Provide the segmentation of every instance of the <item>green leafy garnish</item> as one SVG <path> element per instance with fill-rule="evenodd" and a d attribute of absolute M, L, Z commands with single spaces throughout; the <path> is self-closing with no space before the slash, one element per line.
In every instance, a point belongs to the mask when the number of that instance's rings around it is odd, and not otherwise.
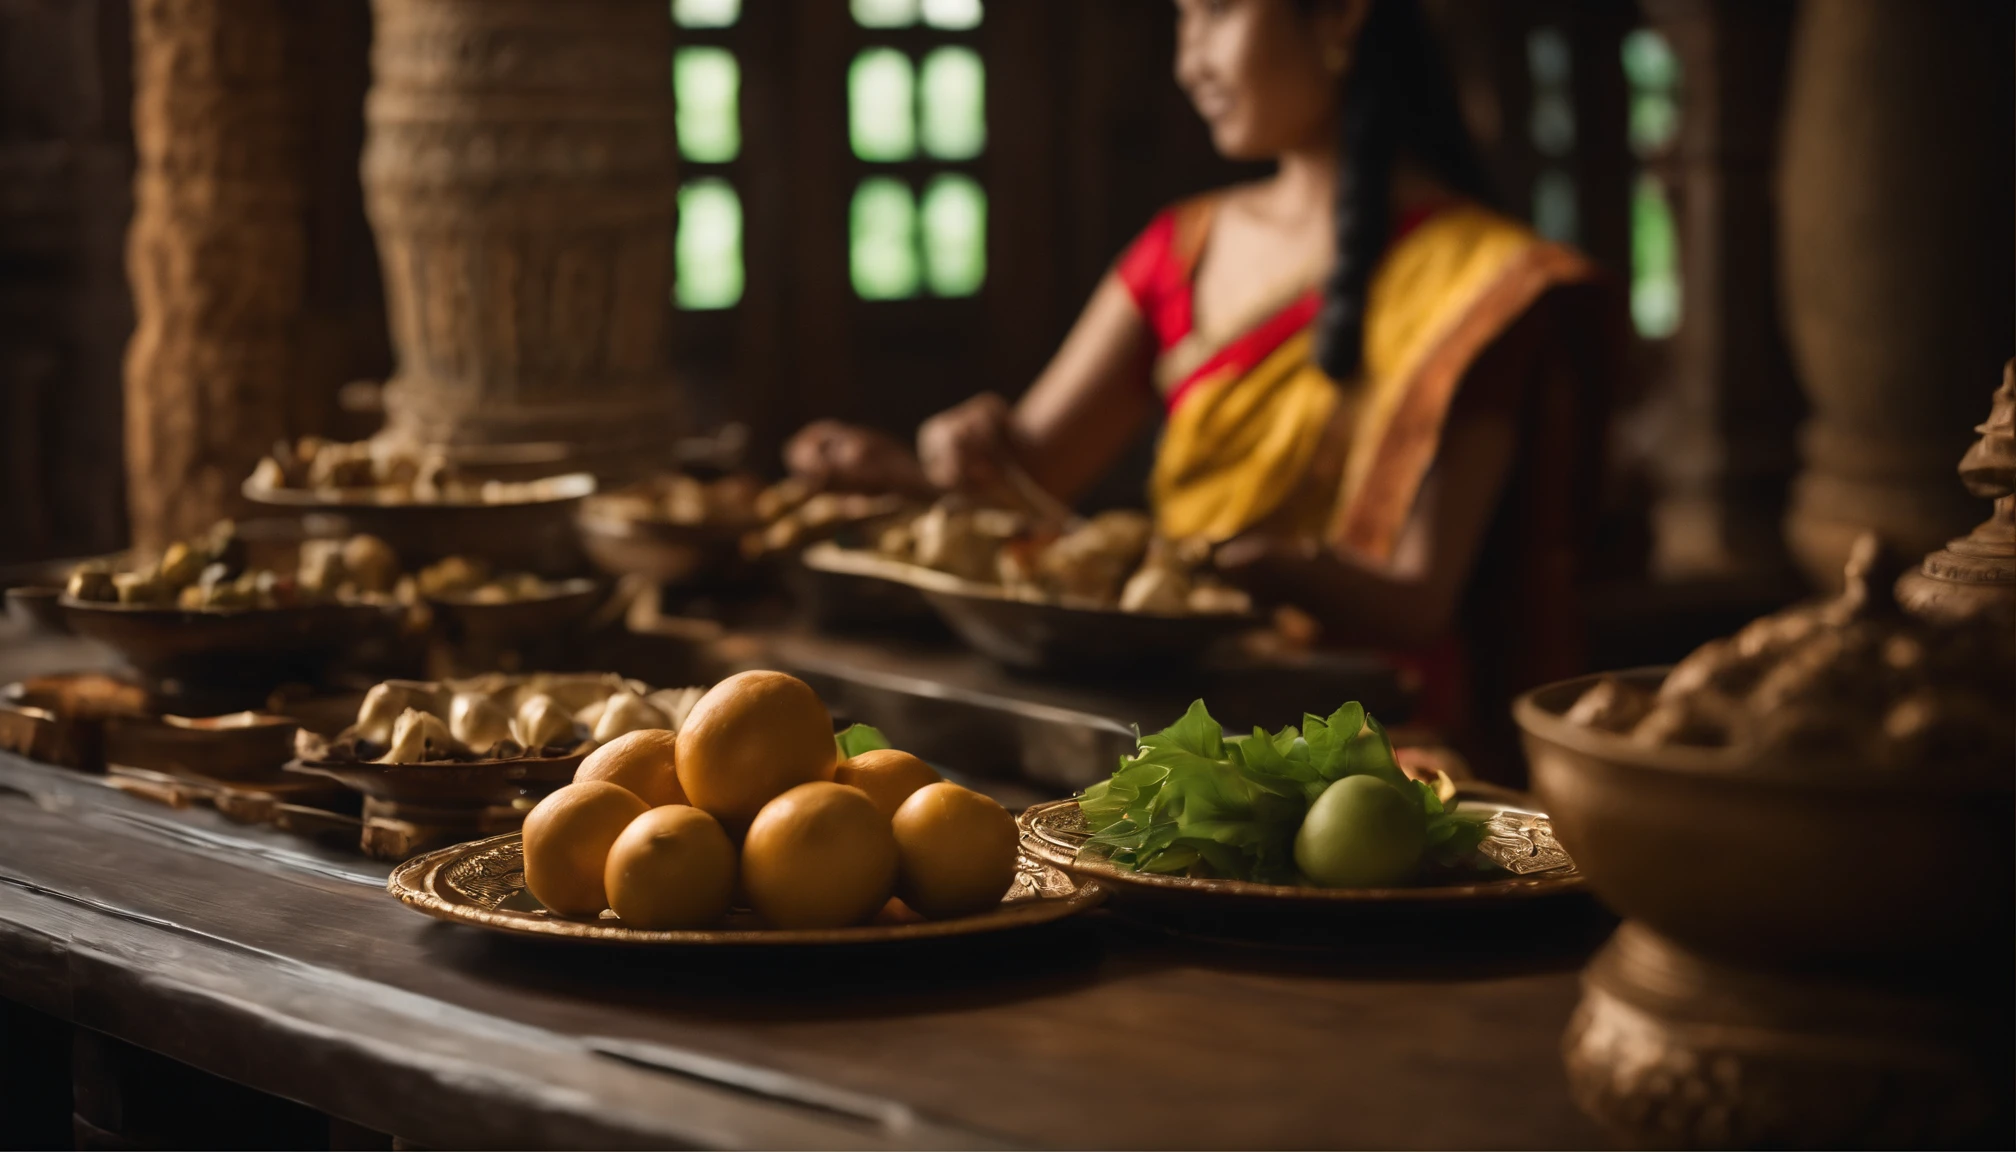
<path fill-rule="evenodd" d="M 1118 866 L 1151 873 L 1202 875 L 1291 884 L 1299 879 L 1293 856 L 1294 838 L 1311 803 L 1338 779 L 1355 774 L 1374 775 L 1416 801 L 1425 823 L 1430 863 L 1455 864 L 1473 852 L 1483 835 L 1480 820 L 1445 810 L 1431 786 L 1408 778 L 1399 766 L 1384 728 L 1355 701 L 1324 717 L 1305 715 L 1302 726 L 1227 738 L 1200 699 L 1176 723 L 1158 733 L 1140 737 L 1136 755 L 1124 759 L 1112 777 L 1086 789 L 1078 803 L 1093 833 L 1086 845 L 1099 847 Z"/>
<path fill-rule="evenodd" d="M 865 752 L 892 748 L 891 744 L 881 731 L 869 725 L 856 723 L 836 734 L 835 741 L 839 756 L 843 760 Z"/>

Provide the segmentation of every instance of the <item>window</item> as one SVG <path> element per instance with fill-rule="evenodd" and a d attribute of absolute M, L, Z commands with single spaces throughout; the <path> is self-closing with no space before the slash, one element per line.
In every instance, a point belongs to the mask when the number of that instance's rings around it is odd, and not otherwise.
<path fill-rule="evenodd" d="M 849 146 L 861 169 L 850 207 L 849 273 L 857 296 L 872 301 L 973 296 L 986 279 L 987 196 L 978 179 L 966 166 L 983 154 L 987 144 L 985 62 L 963 34 L 978 28 L 984 17 L 983 0 L 849 0 L 852 19 L 868 36 L 846 72 Z"/>
<path fill-rule="evenodd" d="M 1631 310 L 1635 329 L 1648 340 L 1673 336 L 1681 323 L 1683 302 L 1677 226 L 1668 179 L 1657 170 L 1657 162 L 1670 153 L 1679 136 L 1681 75 L 1678 59 L 1663 36 L 1651 28 L 1640 28 L 1627 35 L 1622 44 L 1622 60 L 1630 97 L 1627 138 L 1642 167 L 1633 187 L 1631 211 Z"/>
<path fill-rule="evenodd" d="M 677 143 L 683 170 L 677 201 L 673 302 L 684 310 L 719 310 L 739 303 L 744 288 L 743 213 L 732 166 L 741 154 L 740 63 L 720 36 L 740 19 L 741 0 L 672 0 L 671 14 L 680 36 L 672 61 L 671 79 L 675 102 Z"/>
<path fill-rule="evenodd" d="M 1541 161 L 1532 190 L 1532 217 L 1535 230 L 1550 238 L 1567 244 L 1577 241 L 1579 230 L 1579 209 L 1576 183 L 1568 168 L 1576 149 L 1577 127 L 1571 89 L 1572 61 L 1569 39 L 1559 27 L 1544 26 L 1532 29 L 1527 38 L 1527 55 L 1532 97 L 1529 110 L 1528 135 Z"/>

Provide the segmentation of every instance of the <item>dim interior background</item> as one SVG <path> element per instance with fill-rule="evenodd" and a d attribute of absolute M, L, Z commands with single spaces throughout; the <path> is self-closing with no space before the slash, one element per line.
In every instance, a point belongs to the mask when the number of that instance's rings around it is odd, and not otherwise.
<path fill-rule="evenodd" d="M 920 418 L 982 388 L 1014 394 L 1038 373 L 1108 263 L 1160 205 L 1254 172 L 1219 160 L 1170 74 L 1174 25 L 1168 0 L 669 0 L 680 187 L 672 312 L 675 363 L 693 431 L 739 420 L 752 430 L 751 463 L 774 472 L 781 441 L 809 418 L 838 415 L 907 435 Z M 1661 658 L 1806 588 L 1786 546 L 1786 515 L 1801 484 L 1816 506 L 1927 479 L 1886 474 L 1879 451 L 1839 451 L 1830 477 L 1814 458 L 1808 397 L 1833 382 L 1798 378 L 1780 269 L 1780 169 L 1800 7 L 1788 0 L 1429 0 L 1470 120 L 1509 211 L 1590 252 L 1629 294 L 1633 386 L 1615 426 L 1604 585 L 1589 601 L 1603 665 Z M 124 240 L 134 201 L 133 22 L 154 0 L 0 0 L 0 562 L 107 552 L 126 541 L 120 374 L 134 315 Z M 1879 98 L 1925 141 L 1915 152 L 1872 161 L 1918 210 L 1881 222 L 1903 248 L 1948 216 L 1963 220 L 1972 261 L 1930 265 L 1934 283 L 1910 286 L 1937 316 L 1897 316 L 1899 345 L 1951 348 L 1919 378 L 1890 381 L 1891 401 L 1937 413 L 1924 458 L 1958 454 L 2011 350 L 2010 15 L 2006 5 L 1947 0 L 1912 25 L 1935 66 L 1893 77 Z M 291 0 L 271 82 L 285 87 L 289 122 L 275 128 L 306 246 L 285 413 L 290 432 L 362 437 L 378 420 L 349 382 L 383 380 L 392 369 L 381 280 L 357 178 L 372 26 L 368 0 Z M 1147 440 L 1094 500 L 1138 505 Z M 1898 265 L 1843 238 L 1842 275 L 1884 277 Z M 1873 20 L 1841 8 L 1863 0 L 1812 0 L 1836 24 Z"/>

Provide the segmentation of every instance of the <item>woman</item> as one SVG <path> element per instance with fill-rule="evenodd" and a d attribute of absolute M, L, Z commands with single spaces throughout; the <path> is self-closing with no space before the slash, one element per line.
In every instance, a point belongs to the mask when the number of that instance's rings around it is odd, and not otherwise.
<path fill-rule="evenodd" d="M 1601 404 L 1579 386 L 1597 377 L 1561 336 L 1567 301 L 1551 290 L 1591 279 L 1587 263 L 1484 207 L 1490 192 L 1415 0 L 1178 0 L 1177 77 L 1227 158 L 1278 160 L 1273 177 L 1180 203 L 1158 215 L 1104 279 L 1055 359 L 1018 404 L 984 394 L 929 420 L 919 433 L 919 461 L 874 435 L 827 422 L 805 429 L 787 449 L 794 470 L 818 481 L 885 486 L 926 479 L 939 489 L 1010 488 L 1033 481 L 1067 501 L 1112 465 L 1160 402 L 1166 421 L 1151 482 L 1152 509 L 1162 535 L 1212 539 L 1220 568 L 1261 595 L 1293 602 L 1317 616 L 1329 641 L 1400 650 L 1428 679 L 1427 714 L 1449 723 L 1460 710 L 1463 661 L 1450 639 L 1489 536 L 1517 544 L 1522 563 L 1489 571 L 1489 584 L 1528 614 L 1571 608 L 1576 502 L 1594 488 L 1585 468 L 1602 425 Z M 1573 662 L 1567 649 L 1542 664 Z"/>

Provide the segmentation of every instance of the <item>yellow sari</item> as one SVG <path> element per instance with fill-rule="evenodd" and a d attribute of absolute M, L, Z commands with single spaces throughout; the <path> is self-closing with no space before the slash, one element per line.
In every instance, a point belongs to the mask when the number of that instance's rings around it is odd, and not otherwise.
<path fill-rule="evenodd" d="M 1315 362 L 1312 325 L 1321 295 L 1313 285 L 1232 332 L 1205 333 L 1191 327 L 1189 284 L 1216 201 L 1208 196 L 1181 204 L 1159 216 L 1116 267 L 1159 339 L 1156 378 L 1169 412 L 1150 485 L 1159 532 L 1168 536 L 1222 540 L 1258 527 L 1313 536 L 1377 562 L 1388 561 L 1436 455 L 1443 426 L 1465 373 L 1480 354 L 1550 288 L 1591 278 L 1593 270 L 1581 257 L 1506 218 L 1470 204 L 1457 204 L 1403 223 L 1373 275 L 1368 294 L 1362 373 L 1354 380 L 1334 383 Z"/>

